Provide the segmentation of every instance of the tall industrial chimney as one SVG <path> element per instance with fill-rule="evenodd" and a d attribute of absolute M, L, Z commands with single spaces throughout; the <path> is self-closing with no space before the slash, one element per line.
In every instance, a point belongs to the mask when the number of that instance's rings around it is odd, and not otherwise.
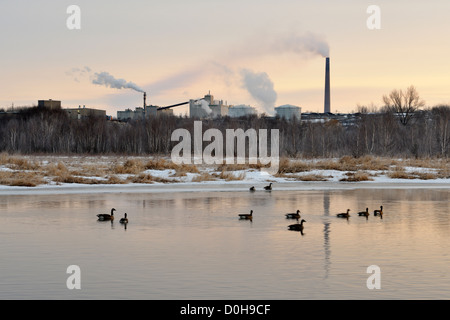
<path fill-rule="evenodd" d="M 325 98 L 324 109 L 324 113 L 330 113 L 331 111 L 331 103 L 330 84 L 330 59 L 328 56 L 326 59 L 326 66 L 325 85 Z"/>
<path fill-rule="evenodd" d="M 144 111 L 146 107 L 146 101 L 147 95 L 145 91 L 144 94 Z"/>

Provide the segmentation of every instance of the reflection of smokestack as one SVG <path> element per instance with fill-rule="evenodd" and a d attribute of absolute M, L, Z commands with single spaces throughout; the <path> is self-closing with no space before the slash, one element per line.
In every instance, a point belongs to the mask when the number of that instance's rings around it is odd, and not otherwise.
<path fill-rule="evenodd" d="M 144 94 L 144 111 L 146 107 L 146 101 L 147 95 L 145 91 Z"/>
<path fill-rule="evenodd" d="M 330 59 L 328 56 L 326 59 L 326 67 L 325 86 L 325 98 L 324 113 L 330 113 L 331 111 L 331 105 L 330 82 Z"/>

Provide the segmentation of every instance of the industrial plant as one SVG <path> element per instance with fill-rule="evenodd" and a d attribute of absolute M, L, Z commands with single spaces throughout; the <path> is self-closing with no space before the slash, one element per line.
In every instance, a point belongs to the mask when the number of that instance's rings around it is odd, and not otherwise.
<path fill-rule="evenodd" d="M 152 105 L 147 105 L 147 93 L 144 92 L 144 102 L 142 107 L 138 107 L 134 110 L 128 109 L 116 112 L 118 121 L 125 121 L 143 119 L 160 114 L 173 114 L 173 109 L 185 105 L 189 105 L 189 117 L 197 119 L 212 119 L 220 117 L 242 117 L 252 115 L 257 115 L 257 109 L 251 106 L 242 104 L 234 106 L 229 104 L 223 100 L 216 100 L 210 91 L 203 98 L 197 99 L 192 99 L 188 101 L 165 107 L 160 107 Z M 324 108 L 323 117 L 331 117 L 331 105 L 330 58 L 326 56 L 325 65 L 325 81 Z M 298 120 L 302 120 L 302 108 L 295 105 L 288 104 L 279 106 L 274 109 L 276 116 L 288 120 L 295 118 Z"/>
<path fill-rule="evenodd" d="M 212 119 L 222 117 L 228 117 L 235 118 L 249 116 L 258 114 L 257 109 L 249 105 L 242 104 L 238 105 L 229 105 L 226 101 L 217 99 L 212 95 L 210 91 L 202 98 L 192 99 L 184 102 L 162 107 L 150 104 L 147 104 L 147 93 L 140 89 L 136 91 L 143 93 L 143 104 L 133 110 L 129 108 L 121 111 L 117 111 L 117 120 L 123 122 L 138 120 L 142 120 L 160 115 L 173 115 L 176 108 L 182 106 L 188 106 L 189 113 L 189 117 L 196 119 Z M 302 119 L 302 108 L 298 106 L 289 104 L 279 106 L 274 108 L 275 116 L 281 118 L 288 120 L 294 119 L 307 121 L 313 119 L 316 121 L 320 119 L 324 120 L 333 118 L 331 111 L 331 95 L 330 72 L 330 58 L 326 56 L 325 65 L 325 80 L 324 109 L 324 113 L 304 114 Z M 81 120 L 90 117 L 105 117 L 110 120 L 114 118 L 106 115 L 106 110 L 102 110 L 79 105 L 77 108 L 64 108 L 71 119 L 76 119 Z M 58 109 L 62 109 L 62 104 L 60 100 L 38 100 L 38 108 Z M 0 115 L 10 114 L 14 113 L 14 109 L 10 111 L 0 113 Z"/>

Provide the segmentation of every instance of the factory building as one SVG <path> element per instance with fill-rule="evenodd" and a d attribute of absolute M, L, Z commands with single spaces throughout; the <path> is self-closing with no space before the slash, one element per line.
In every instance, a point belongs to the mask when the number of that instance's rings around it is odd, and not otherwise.
<path fill-rule="evenodd" d="M 78 120 L 84 119 L 90 117 L 101 117 L 106 118 L 106 110 L 102 110 L 83 107 L 79 106 L 78 108 L 71 108 L 65 109 L 71 119 L 80 119 Z"/>
<path fill-rule="evenodd" d="M 145 109 L 142 107 L 137 107 L 134 111 L 130 109 L 127 109 L 123 111 L 117 111 L 117 118 L 119 121 L 142 120 L 143 120 L 149 117 L 153 117 L 162 114 L 169 115 L 173 115 L 173 110 L 169 109 L 163 110 L 158 110 L 159 107 L 151 105 L 150 106 L 146 106 Z"/>
<path fill-rule="evenodd" d="M 50 99 L 51 100 L 38 100 L 38 107 L 40 108 L 57 109 L 61 109 L 61 101 L 54 100 Z"/>
<path fill-rule="evenodd" d="M 284 105 L 276 108 L 275 107 L 276 115 L 281 118 L 285 118 L 287 120 L 293 119 L 294 117 L 298 119 L 299 120 L 301 120 L 301 108 L 297 106 L 291 105 Z"/>
<path fill-rule="evenodd" d="M 257 112 L 255 108 L 247 105 L 237 105 L 229 108 L 229 117 L 237 118 L 240 117 L 252 115 L 257 115 Z"/>
<path fill-rule="evenodd" d="M 199 118 L 201 119 L 206 118 L 215 118 L 228 115 L 230 106 L 226 104 L 222 99 L 218 101 L 214 100 L 214 96 L 210 94 L 205 95 L 203 99 L 194 100 L 190 100 L 189 104 L 190 112 L 190 118 Z"/>

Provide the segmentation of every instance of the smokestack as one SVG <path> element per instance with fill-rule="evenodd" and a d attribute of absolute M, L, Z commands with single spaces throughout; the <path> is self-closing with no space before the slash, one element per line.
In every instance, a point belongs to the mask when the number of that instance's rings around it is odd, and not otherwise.
<path fill-rule="evenodd" d="M 144 107 L 144 111 L 146 107 L 146 101 L 147 95 L 145 91 L 144 93 L 144 101 L 143 99 Z"/>
<path fill-rule="evenodd" d="M 325 85 L 325 98 L 324 109 L 324 113 L 330 113 L 331 111 L 331 103 L 330 84 L 330 59 L 328 56 L 326 59 L 326 66 Z"/>

